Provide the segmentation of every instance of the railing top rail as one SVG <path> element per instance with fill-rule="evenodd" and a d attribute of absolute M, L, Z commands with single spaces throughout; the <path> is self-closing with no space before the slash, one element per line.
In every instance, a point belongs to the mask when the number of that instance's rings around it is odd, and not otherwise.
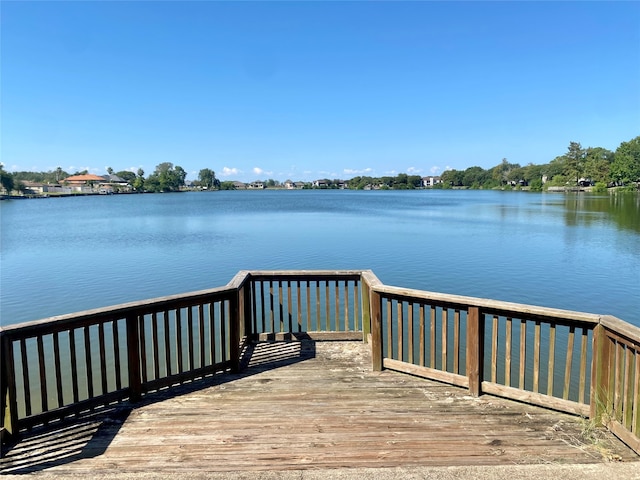
<path fill-rule="evenodd" d="M 242 270 L 237 273 L 227 285 L 226 287 L 231 288 L 237 289 L 242 287 L 246 281 L 250 278 L 250 272 L 246 270 Z"/>
<path fill-rule="evenodd" d="M 311 276 L 321 276 L 338 277 L 353 276 L 355 275 L 360 276 L 364 270 L 248 270 L 249 274 L 253 277 L 261 277 L 265 276 L 272 277 L 280 277 L 292 275 L 298 277 Z"/>
<path fill-rule="evenodd" d="M 371 287 L 376 286 L 383 285 L 381 281 L 378 278 L 373 272 L 372 270 L 365 270 L 361 272 L 361 276 L 364 281 Z"/>
<path fill-rule="evenodd" d="M 290 278 L 296 277 L 333 278 L 347 277 L 351 279 L 359 279 L 363 271 L 361 270 L 262 270 L 258 271 L 250 271 L 248 272 L 253 279 L 266 279 L 274 277 L 285 278 L 289 277 Z"/>
<path fill-rule="evenodd" d="M 479 307 L 491 313 L 510 315 L 517 314 L 525 315 L 529 317 L 542 317 L 586 323 L 594 326 L 600 323 L 601 315 L 588 313 L 537 306 L 473 297 L 449 294 L 384 285 L 377 285 L 371 288 L 376 292 L 401 297 L 423 300 L 452 306 Z"/>
<path fill-rule="evenodd" d="M 635 343 L 636 345 L 640 345 L 640 328 L 630 324 L 616 317 L 609 315 L 602 315 L 600 323 L 608 330 L 624 337 Z"/>
<path fill-rule="evenodd" d="M 18 334 L 22 335 L 37 331 L 44 327 L 50 330 L 62 330 L 72 324 L 78 324 L 84 322 L 98 323 L 103 320 L 122 318 L 129 314 L 139 315 L 161 310 L 165 308 L 174 308 L 178 306 L 201 301 L 207 301 L 214 297 L 222 297 L 226 294 L 235 291 L 235 287 L 226 286 L 209 289 L 142 300 L 66 314 L 0 327 L 0 333 L 4 335 Z"/>

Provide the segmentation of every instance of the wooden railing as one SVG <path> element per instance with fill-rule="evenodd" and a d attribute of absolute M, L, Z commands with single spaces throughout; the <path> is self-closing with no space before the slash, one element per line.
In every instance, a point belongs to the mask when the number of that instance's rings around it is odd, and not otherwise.
<path fill-rule="evenodd" d="M 371 339 L 373 369 L 388 368 L 468 388 L 472 395 L 492 394 L 581 415 L 603 424 L 640 454 L 640 329 L 613 317 L 394 287 L 382 284 L 371 271 L 241 271 L 224 287 L 114 306 L 0 328 L 2 367 L 0 380 L 3 436 L 13 436 L 34 426 L 48 423 L 128 399 L 134 401 L 156 390 L 222 372 L 238 370 L 244 341 L 257 338 L 287 338 L 303 332 L 321 332 L 318 337 Z"/>
<path fill-rule="evenodd" d="M 246 331 L 256 335 L 267 334 L 306 332 L 362 332 L 362 321 L 360 301 L 360 272 L 349 271 L 301 272 L 272 271 L 251 273 L 250 284 L 251 311 L 250 315 L 251 323 L 247 326 Z"/>

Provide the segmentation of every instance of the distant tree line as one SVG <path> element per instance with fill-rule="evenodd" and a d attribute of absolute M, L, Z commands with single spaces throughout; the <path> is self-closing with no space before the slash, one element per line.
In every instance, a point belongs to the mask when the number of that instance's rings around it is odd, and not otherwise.
<path fill-rule="evenodd" d="M 527 187 L 538 191 L 549 186 L 574 186 L 582 182 L 604 189 L 609 186 L 627 186 L 632 189 L 640 187 L 640 135 L 628 141 L 621 143 L 615 152 L 599 147 L 583 148 L 579 142 L 570 142 L 566 152 L 546 164 L 537 165 L 532 163 L 525 166 L 502 159 L 501 163 L 489 169 L 473 166 L 463 170 L 447 170 L 441 174 L 440 181 L 432 188 L 475 188 L 479 189 Z M 170 162 L 163 162 L 156 166 L 155 171 L 145 178 L 143 170 L 114 172 L 138 192 L 168 192 L 181 190 L 185 187 L 186 171 L 180 166 L 175 166 Z M 372 177 L 368 176 L 355 176 L 347 182 L 336 179 L 321 179 L 322 188 L 336 189 L 345 185 L 351 189 L 414 189 L 423 187 L 421 176 L 402 173 L 395 176 Z M 59 167 L 50 172 L 7 172 L 0 163 L 0 178 L 2 189 L 7 192 L 14 190 L 23 191 L 25 187 L 20 183 L 25 181 L 48 184 L 62 184 L 70 174 Z M 198 179 L 192 183 L 197 188 L 209 190 L 224 190 L 235 189 L 235 182 L 228 181 L 220 182 L 212 169 L 206 168 L 199 171 Z M 281 182 L 269 178 L 262 183 L 269 188 L 277 188 L 282 186 Z M 72 173 L 76 175 L 89 173 L 85 170 Z M 312 183 L 306 183 L 304 188 L 314 188 Z M 114 175 L 113 169 L 107 168 L 108 173 Z"/>
<path fill-rule="evenodd" d="M 640 135 L 627 142 L 622 142 L 615 152 L 599 147 L 583 148 L 579 142 L 570 142 L 567 151 L 546 164 L 536 165 L 531 163 L 525 166 L 502 159 L 501 163 L 487 170 L 477 166 L 470 167 L 465 170 L 448 170 L 442 173 L 439 188 L 465 187 L 470 188 L 505 188 L 527 186 L 532 190 L 543 190 L 543 180 L 547 180 L 544 186 L 576 186 L 581 182 L 603 188 L 610 186 L 629 186 L 636 189 L 640 180 Z"/>

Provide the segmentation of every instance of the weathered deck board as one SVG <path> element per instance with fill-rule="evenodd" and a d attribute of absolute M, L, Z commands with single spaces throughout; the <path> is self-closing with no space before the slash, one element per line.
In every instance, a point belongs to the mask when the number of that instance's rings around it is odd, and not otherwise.
<path fill-rule="evenodd" d="M 584 437 L 586 422 L 579 418 L 489 396 L 471 397 L 462 389 L 390 371 L 373 372 L 367 346 L 358 342 L 307 342 L 259 343 L 252 352 L 250 365 L 239 375 L 222 375 L 151 395 L 131 410 L 125 405 L 115 406 L 112 412 L 27 436 L 2 458 L 2 473 L 43 472 L 65 474 L 96 474 L 114 472 L 218 472 L 370 467 L 596 463 L 612 460 L 637 461 L 638 457 L 606 431 L 597 430 L 598 442 Z"/>

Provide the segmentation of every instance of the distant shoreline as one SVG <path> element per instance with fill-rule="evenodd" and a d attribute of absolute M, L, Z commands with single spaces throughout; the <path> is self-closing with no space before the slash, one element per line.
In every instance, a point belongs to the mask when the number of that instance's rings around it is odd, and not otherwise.
<path fill-rule="evenodd" d="M 89 193 L 30 194 L 26 195 L 0 195 L 0 200 L 16 200 L 39 199 L 101 196 L 155 194 L 178 193 L 196 192 L 200 193 L 209 192 L 228 191 L 226 190 L 206 190 L 191 189 L 169 192 L 116 192 L 107 194 L 95 192 Z M 611 187 L 602 192 L 594 192 L 594 187 L 564 187 L 554 186 L 544 190 L 533 193 L 592 193 L 596 194 L 601 193 L 613 194 L 622 193 L 633 193 L 640 194 L 640 189 L 630 190 L 623 187 Z M 462 190 L 477 191 L 481 190 L 492 191 L 519 192 L 532 192 L 528 187 L 509 189 L 504 188 L 500 189 L 474 189 L 467 187 L 453 187 L 448 189 L 418 188 L 409 190 L 405 189 L 381 189 L 377 191 L 404 191 L 431 190 Z M 239 191 L 299 191 L 302 189 L 297 189 L 293 190 L 284 188 L 266 188 L 261 190 L 253 189 L 236 190 Z M 341 190 L 339 189 L 315 189 L 305 189 L 309 191 L 332 190 Z M 352 190 L 350 189 L 341 189 L 344 190 Z"/>

